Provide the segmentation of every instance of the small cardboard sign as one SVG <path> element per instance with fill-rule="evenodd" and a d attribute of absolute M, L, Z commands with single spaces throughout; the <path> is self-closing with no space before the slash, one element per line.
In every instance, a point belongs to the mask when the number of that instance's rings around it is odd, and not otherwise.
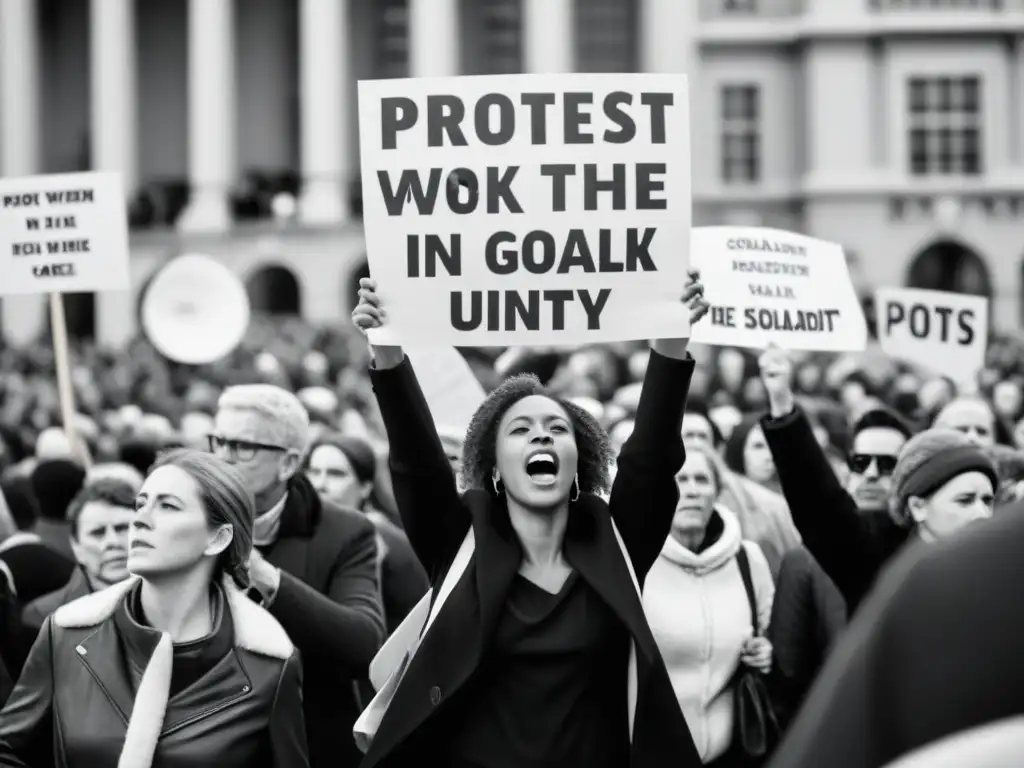
<path fill-rule="evenodd" d="M 106 172 L 31 176 L 0 180 L 0 295 L 90 292 L 127 290 L 130 285 L 127 213 L 123 184 L 119 174 Z"/>
<path fill-rule="evenodd" d="M 989 301 L 985 297 L 911 288 L 883 288 L 876 291 L 878 336 L 882 350 L 888 355 L 949 378 L 959 384 L 972 383 L 984 365 L 988 342 L 988 321 Z"/>
<path fill-rule="evenodd" d="M 762 349 L 773 343 L 790 350 L 863 351 L 867 345 L 867 328 L 862 308 L 850 278 L 843 250 L 839 245 L 798 234 L 774 229 L 746 227 L 700 227 L 692 230 L 691 263 L 700 269 L 706 295 L 713 307 L 705 321 L 693 327 L 692 341 L 706 344 Z"/>

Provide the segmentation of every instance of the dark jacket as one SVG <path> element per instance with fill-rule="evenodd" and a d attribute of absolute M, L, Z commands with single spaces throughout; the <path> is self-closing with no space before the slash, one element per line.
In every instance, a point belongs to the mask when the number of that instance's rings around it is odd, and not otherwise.
<path fill-rule="evenodd" d="M 27 539 L 6 548 L 0 549 L 0 559 L 6 563 L 12 575 L 19 602 L 24 605 L 44 595 L 59 589 L 66 585 L 76 567 L 75 561 L 52 548 L 33 536 L 31 540 Z"/>
<path fill-rule="evenodd" d="M 846 626 L 847 616 L 845 603 L 837 588 L 810 553 L 802 547 L 791 551 L 783 558 L 777 580 L 768 635 L 773 645 L 773 702 L 780 724 L 784 729 L 796 714 L 834 644 Z"/>
<path fill-rule="evenodd" d="M 87 576 L 81 567 L 76 567 L 66 585 L 60 589 L 38 598 L 25 606 L 22 612 L 22 621 L 27 631 L 31 634 L 33 642 L 45 620 L 49 616 L 58 608 L 92 592 Z"/>
<path fill-rule="evenodd" d="M 1024 712 L 1024 660 L 1020 642 L 1024 632 L 1024 601 L 1020 600 L 1019 585 L 1024 583 L 1024 505 L 1017 505 L 1002 516 L 937 544 L 913 543 L 892 562 L 830 657 L 787 738 L 777 752 L 771 768 L 876 768 L 940 738 Z"/>
<path fill-rule="evenodd" d="M 440 584 L 470 526 L 475 530 L 475 556 L 418 649 L 378 730 L 361 768 L 420 766 L 443 753 L 437 715 L 477 671 L 522 560 L 522 550 L 509 521 L 506 507 L 484 490 L 470 490 L 461 497 L 409 359 L 394 369 L 370 372 L 390 443 L 390 467 L 397 501 L 410 542 L 436 585 Z M 652 353 L 637 413 L 635 430 L 621 451 L 609 502 L 585 493 L 571 505 L 564 549 L 566 559 L 624 623 L 636 643 L 638 660 L 638 692 L 631 764 L 634 768 L 663 767 L 667 758 L 677 768 L 701 764 L 610 523 L 617 524 L 641 584 L 667 538 L 678 498 L 675 475 L 685 460 L 680 427 L 693 361 L 674 361 Z M 608 675 L 627 675 L 627 659 L 624 653 L 621 668 L 607 670 Z"/>
<path fill-rule="evenodd" d="M 147 701 L 135 699 L 136 681 L 128 668 L 144 669 L 155 646 L 160 633 L 138 624 L 130 631 L 139 635 L 126 643 L 115 614 L 122 609 L 134 579 L 63 606 L 45 621 L 16 687 L 0 715 L 0 766 L 17 768 L 53 765 L 57 768 L 98 768 L 117 764 L 130 718 L 161 715 Z M 234 629 L 235 647 L 215 667 L 168 701 L 152 765 L 162 768 L 304 768 L 308 766 L 301 702 L 301 668 L 299 659 L 281 626 L 236 589 L 227 598 Z"/>
<path fill-rule="evenodd" d="M 417 604 L 430 587 L 429 579 L 412 548 L 404 531 L 380 513 L 370 517 L 380 535 L 384 549 L 381 565 L 381 589 L 388 634 L 394 631 Z"/>
<path fill-rule="evenodd" d="M 350 733 L 359 712 L 354 683 L 366 675 L 369 665 L 384 639 L 384 620 L 378 584 L 376 532 L 373 524 L 361 513 L 323 502 L 305 476 L 297 475 L 290 483 L 278 539 L 265 553 L 267 561 L 282 570 L 279 590 L 268 610 L 278 620 L 302 655 L 306 670 L 303 697 L 311 766 L 318 767 L 345 768 L 358 765 L 361 756 Z"/>
<path fill-rule="evenodd" d="M 818 442 L 804 412 L 798 406 L 792 413 L 778 419 L 764 418 L 762 427 L 774 460 L 780 483 L 792 517 L 805 545 L 840 591 L 852 616 L 873 584 L 881 568 L 905 543 L 907 535 L 887 513 L 862 513 L 853 499 L 841 485 Z"/>

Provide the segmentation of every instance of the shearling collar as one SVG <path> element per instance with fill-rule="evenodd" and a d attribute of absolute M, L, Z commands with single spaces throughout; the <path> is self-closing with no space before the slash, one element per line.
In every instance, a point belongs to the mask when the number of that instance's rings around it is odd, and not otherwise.
<path fill-rule="evenodd" d="M 227 576 L 222 584 L 235 629 L 235 645 L 253 653 L 277 659 L 286 660 L 291 657 L 294 647 L 283 628 L 269 613 L 246 597 Z M 59 608 L 54 614 L 53 622 L 59 627 L 82 629 L 96 626 L 110 618 L 126 598 L 128 594 L 138 581 L 140 577 L 131 577 L 123 582 L 82 597 Z"/>

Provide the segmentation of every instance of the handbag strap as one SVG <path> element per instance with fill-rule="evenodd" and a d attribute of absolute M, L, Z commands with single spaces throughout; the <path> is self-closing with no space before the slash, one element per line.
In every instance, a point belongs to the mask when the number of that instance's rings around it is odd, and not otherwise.
<path fill-rule="evenodd" d="M 747 597 L 750 608 L 753 631 L 755 637 L 759 636 L 760 632 L 756 597 L 753 585 L 749 559 L 745 544 L 741 542 L 736 558 Z"/>
<path fill-rule="evenodd" d="M 473 528 L 471 526 L 460 546 L 436 594 L 436 598 L 432 601 L 429 613 L 420 634 L 421 638 L 425 635 L 458 582 L 464 573 L 475 550 L 475 537 Z"/>

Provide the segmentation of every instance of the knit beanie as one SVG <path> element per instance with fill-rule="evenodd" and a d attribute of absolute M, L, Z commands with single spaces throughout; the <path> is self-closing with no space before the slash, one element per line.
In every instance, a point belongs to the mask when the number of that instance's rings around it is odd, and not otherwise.
<path fill-rule="evenodd" d="M 67 459 L 52 459 L 40 461 L 32 472 L 31 479 L 32 489 L 37 501 L 40 518 L 53 521 L 65 521 L 67 510 L 71 502 L 84 485 L 86 474 L 85 470 L 75 462 Z"/>
<path fill-rule="evenodd" d="M 959 475 L 969 472 L 981 472 L 990 478 L 994 488 L 998 488 L 999 482 L 995 466 L 984 450 L 973 443 L 962 433 L 950 429 L 932 428 L 921 433 L 910 439 L 901 450 L 892 478 L 892 494 L 890 500 L 890 511 L 897 522 L 904 527 L 911 527 L 907 506 L 908 499 L 912 497 L 925 498 Z"/>

